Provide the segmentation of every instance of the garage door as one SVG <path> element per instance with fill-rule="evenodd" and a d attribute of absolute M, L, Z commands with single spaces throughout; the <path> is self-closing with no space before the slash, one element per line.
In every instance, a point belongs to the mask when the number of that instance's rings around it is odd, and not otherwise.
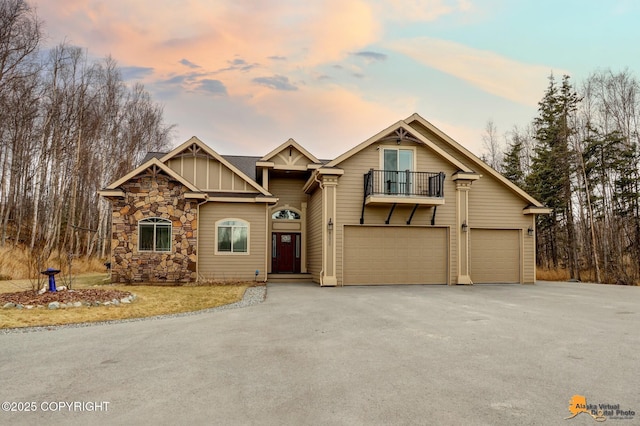
<path fill-rule="evenodd" d="M 520 230 L 513 230 L 470 229 L 470 249 L 469 254 L 471 279 L 473 283 L 520 283 L 521 256 L 520 251 Z"/>
<path fill-rule="evenodd" d="M 395 227 L 345 226 L 344 231 L 343 280 L 345 285 L 396 284 L 447 284 L 448 247 L 447 228 Z"/>

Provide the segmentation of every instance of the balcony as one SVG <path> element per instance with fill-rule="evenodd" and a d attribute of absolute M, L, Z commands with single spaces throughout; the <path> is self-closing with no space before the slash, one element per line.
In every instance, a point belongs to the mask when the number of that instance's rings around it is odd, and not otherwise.
<path fill-rule="evenodd" d="M 389 170 L 371 170 L 364 175 L 364 204 L 406 204 L 435 206 L 444 204 L 444 184 L 445 174 L 441 172 L 420 172 Z"/>

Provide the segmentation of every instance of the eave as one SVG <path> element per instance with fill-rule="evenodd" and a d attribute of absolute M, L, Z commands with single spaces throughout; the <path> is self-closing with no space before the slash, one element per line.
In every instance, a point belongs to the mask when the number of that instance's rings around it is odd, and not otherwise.
<path fill-rule="evenodd" d="M 116 189 L 105 189 L 97 191 L 97 194 L 103 197 L 123 198 L 125 195 L 124 191 Z"/>
<path fill-rule="evenodd" d="M 527 206 L 527 207 L 523 209 L 523 214 L 527 215 L 534 214 L 551 214 L 553 210 L 549 208 L 542 206 Z"/>

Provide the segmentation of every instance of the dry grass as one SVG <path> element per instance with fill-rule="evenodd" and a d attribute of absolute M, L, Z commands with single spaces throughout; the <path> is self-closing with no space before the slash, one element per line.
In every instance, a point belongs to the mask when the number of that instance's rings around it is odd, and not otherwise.
<path fill-rule="evenodd" d="M 182 287 L 145 285 L 141 286 L 109 286 L 109 288 L 132 292 L 137 295 L 137 300 L 129 305 L 71 308 L 54 310 L 42 309 L 0 309 L 0 328 L 7 328 L 60 325 L 65 324 L 91 322 L 147 317 L 159 315 L 195 311 L 233 303 L 240 300 L 249 284 L 218 286 L 194 286 Z M 104 274 L 91 274 L 78 277 L 74 288 L 85 288 L 108 282 L 108 276 Z M 27 279 L 20 281 L 0 281 L 0 292 L 11 292 L 31 289 L 30 283 Z"/>
<path fill-rule="evenodd" d="M 0 280 L 16 280 L 32 278 L 30 268 L 32 255 L 28 249 L 21 247 L 6 246 L 0 248 Z M 72 258 L 71 263 L 72 264 L 71 273 L 74 275 L 105 271 L 104 261 L 94 257 L 88 258 L 82 256 Z M 45 262 L 45 267 L 52 267 L 61 270 L 64 274 L 68 273 L 68 259 L 67 255 L 63 253 L 53 252 Z"/>
<path fill-rule="evenodd" d="M 551 269 L 542 268 L 538 267 L 536 271 L 536 279 L 544 281 L 567 281 L 571 278 L 568 270 L 563 268 Z M 589 282 L 593 283 L 597 282 L 595 270 L 584 269 L 580 271 L 580 280 L 583 282 Z M 616 282 L 614 278 L 609 277 L 609 280 L 603 273 L 601 276 L 602 284 L 623 284 L 625 283 Z M 639 286 L 640 282 L 628 282 L 626 285 Z"/>
<path fill-rule="evenodd" d="M 536 271 L 536 279 L 544 281 L 565 281 L 569 279 L 569 272 L 565 269 L 550 269 L 542 268 L 538 267 Z"/>

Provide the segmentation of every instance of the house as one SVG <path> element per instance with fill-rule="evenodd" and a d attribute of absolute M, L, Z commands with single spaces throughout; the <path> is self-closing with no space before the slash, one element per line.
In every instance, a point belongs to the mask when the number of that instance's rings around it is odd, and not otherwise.
<path fill-rule="evenodd" d="M 277 274 L 302 274 L 323 286 L 375 284 L 422 284 L 535 283 L 535 216 L 551 211 L 416 113 L 383 130 L 333 160 L 320 160 L 291 138 L 262 157 L 222 156 L 194 137 L 168 153 L 148 155 L 142 165 L 98 192 L 112 204 L 112 246 L 111 273 L 113 282 L 185 282 L 201 280 L 267 280 Z"/>

